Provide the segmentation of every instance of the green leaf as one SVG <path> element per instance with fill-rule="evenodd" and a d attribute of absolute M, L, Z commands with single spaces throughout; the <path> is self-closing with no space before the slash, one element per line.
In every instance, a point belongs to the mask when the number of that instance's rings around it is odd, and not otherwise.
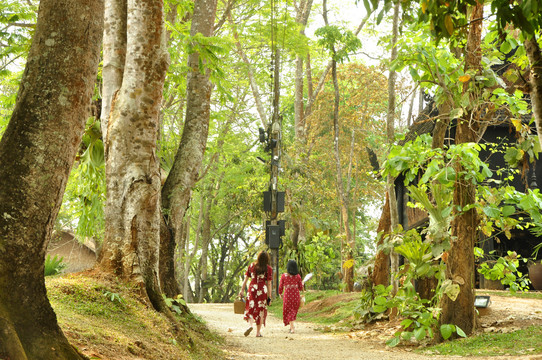
<path fill-rule="evenodd" d="M 417 70 L 411 67 L 410 67 L 409 71 L 411 76 L 413 80 L 414 81 L 418 81 L 420 78 L 418 74 Z"/>
<path fill-rule="evenodd" d="M 504 217 L 508 217 L 515 213 L 516 212 L 516 208 L 515 207 L 510 205 L 507 205 L 502 208 L 502 216 Z"/>
<path fill-rule="evenodd" d="M 448 279 L 443 282 L 442 286 L 442 290 L 443 294 L 447 295 L 452 301 L 456 301 L 458 294 L 459 296 L 460 289 L 459 285 L 452 282 L 452 281 Z"/>
<path fill-rule="evenodd" d="M 456 326 L 456 331 L 457 335 L 459 335 L 461 337 L 465 338 L 468 336 L 465 333 L 460 327 Z"/>
<path fill-rule="evenodd" d="M 386 341 L 386 345 L 390 346 L 388 347 L 393 347 L 397 346 L 400 342 L 400 338 L 397 336 L 394 337 Z"/>
<path fill-rule="evenodd" d="M 414 331 L 414 335 L 416 339 L 416 340 L 420 341 L 424 339 L 426 335 L 426 331 L 425 328 L 422 327 L 415 330 Z"/>
<path fill-rule="evenodd" d="M 408 328 L 413 322 L 413 320 L 406 318 L 408 319 L 404 319 L 401 323 L 401 324 L 403 327 L 404 328 Z"/>
<path fill-rule="evenodd" d="M 103 144 L 101 140 L 97 140 L 97 141 L 90 145 L 89 151 L 90 159 L 94 167 L 99 167 L 103 165 L 104 163 L 104 148 Z"/>
<path fill-rule="evenodd" d="M 440 331 L 442 336 L 444 340 L 447 340 L 452 335 L 453 331 L 453 325 L 447 324 L 443 324 L 442 326 L 441 324 Z"/>
<path fill-rule="evenodd" d="M 374 300 L 374 303 L 378 305 L 385 305 L 387 303 L 387 299 L 385 297 L 381 296 L 377 296 Z"/>
<path fill-rule="evenodd" d="M 423 263 L 422 265 L 416 268 L 416 274 L 422 277 L 428 274 L 431 269 L 431 265 L 428 263 Z"/>
<path fill-rule="evenodd" d="M 484 207 L 483 210 L 486 215 L 492 218 L 497 218 L 500 216 L 500 212 L 498 208 L 494 206 L 489 205 Z"/>

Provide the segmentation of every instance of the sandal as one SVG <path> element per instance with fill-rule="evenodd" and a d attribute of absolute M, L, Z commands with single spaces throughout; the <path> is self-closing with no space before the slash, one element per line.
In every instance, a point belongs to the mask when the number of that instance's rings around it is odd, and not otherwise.
<path fill-rule="evenodd" d="M 260 334 L 258 335 L 255 336 L 257 337 L 264 337 Z"/>
<path fill-rule="evenodd" d="M 245 338 L 246 337 L 250 334 L 253 329 L 253 327 L 249 327 L 244 333 Z"/>

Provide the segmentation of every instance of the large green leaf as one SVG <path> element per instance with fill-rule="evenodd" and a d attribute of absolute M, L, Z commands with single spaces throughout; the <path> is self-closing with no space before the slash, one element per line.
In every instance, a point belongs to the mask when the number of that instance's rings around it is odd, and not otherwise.
<path fill-rule="evenodd" d="M 453 325 L 448 324 L 444 324 L 440 326 L 440 332 L 444 340 L 446 340 L 450 338 L 453 332 Z"/>

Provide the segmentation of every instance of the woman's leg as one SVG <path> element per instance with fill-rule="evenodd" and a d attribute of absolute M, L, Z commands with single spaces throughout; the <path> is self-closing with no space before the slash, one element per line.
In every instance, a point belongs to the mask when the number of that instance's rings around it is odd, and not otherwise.
<path fill-rule="evenodd" d="M 244 335 L 245 337 L 249 335 L 253 328 L 253 320 L 250 316 L 249 318 L 248 320 L 249 326 L 250 327 L 246 329 L 244 333 Z"/>
<path fill-rule="evenodd" d="M 256 335 L 257 337 L 261 336 L 260 329 L 261 331 L 261 325 L 262 327 L 261 323 L 259 324 L 257 324 L 256 327 Z"/>

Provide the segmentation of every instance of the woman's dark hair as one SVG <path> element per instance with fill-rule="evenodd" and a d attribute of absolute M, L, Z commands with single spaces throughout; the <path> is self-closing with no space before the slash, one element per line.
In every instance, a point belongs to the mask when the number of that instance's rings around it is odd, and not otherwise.
<path fill-rule="evenodd" d="M 255 264 L 255 270 L 256 274 L 265 274 L 267 271 L 267 267 L 270 261 L 269 256 L 269 254 L 265 251 L 261 251 L 258 255 L 257 260 Z"/>
<path fill-rule="evenodd" d="M 286 267 L 287 269 L 288 274 L 292 275 L 296 275 L 299 273 L 298 268 L 298 266 L 295 260 L 289 260 Z"/>

